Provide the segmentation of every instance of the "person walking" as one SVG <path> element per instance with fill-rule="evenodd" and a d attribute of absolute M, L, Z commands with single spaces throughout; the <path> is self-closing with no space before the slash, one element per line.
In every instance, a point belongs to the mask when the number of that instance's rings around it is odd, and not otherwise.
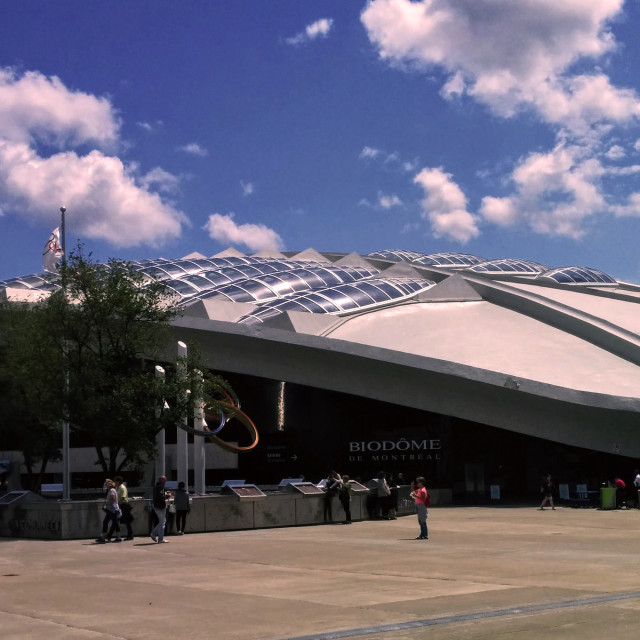
<path fill-rule="evenodd" d="M 381 470 L 376 479 L 376 496 L 375 517 L 381 517 L 386 518 L 389 510 L 389 498 L 391 494 L 391 491 L 387 482 L 387 474 Z"/>
<path fill-rule="evenodd" d="M 116 543 L 121 542 L 119 520 L 121 516 L 121 511 L 118 505 L 118 499 L 114 481 L 110 479 L 106 479 L 105 484 L 107 491 L 104 508 L 105 516 L 103 520 L 101 535 L 96 540 L 97 543 L 102 544 L 106 543 L 107 530 L 111 522 L 114 531 L 117 537 L 112 541 Z"/>
<path fill-rule="evenodd" d="M 151 532 L 150 536 L 153 542 L 164 543 L 170 542 L 164 538 L 166 519 L 166 515 L 168 494 L 165 490 L 166 476 L 162 476 L 158 478 L 153 489 L 153 508 L 158 520 L 158 522 Z"/>
<path fill-rule="evenodd" d="M 541 491 L 544 496 L 539 508 L 540 510 L 544 510 L 544 505 L 548 503 L 551 505 L 552 510 L 556 510 L 553 501 L 553 491 L 554 487 L 553 480 L 551 474 L 547 474 L 546 477 L 543 477 L 541 487 Z"/>
<path fill-rule="evenodd" d="M 174 503 L 176 514 L 176 523 L 177 535 L 183 535 L 185 530 L 187 515 L 190 510 L 190 505 L 191 499 L 183 481 L 180 481 L 178 485 L 177 489 L 174 495 Z"/>
<path fill-rule="evenodd" d="M 124 524 L 127 529 L 127 535 L 126 540 L 134 540 L 132 525 L 133 518 L 131 505 L 128 500 L 128 491 L 123 479 L 121 476 L 115 476 L 114 481 L 118 501 L 118 505 L 122 513 L 120 520 L 120 524 Z M 116 526 L 112 523 L 106 538 L 110 540 L 113 535 Z"/>
<path fill-rule="evenodd" d="M 344 524 L 350 524 L 352 523 L 350 506 L 352 494 L 352 487 L 350 483 L 348 474 L 347 475 L 342 476 L 342 483 L 339 489 L 338 496 L 345 513 L 345 519 Z"/>
<path fill-rule="evenodd" d="M 640 508 L 640 470 L 635 470 L 635 477 L 633 483 L 635 490 L 635 504 L 636 508 Z"/>
<path fill-rule="evenodd" d="M 427 525 L 428 509 L 430 505 L 430 498 L 426 486 L 426 482 L 424 477 L 418 477 L 412 487 L 411 495 L 414 499 L 416 512 L 421 534 L 415 538 L 422 540 L 428 540 L 428 529 Z"/>
<path fill-rule="evenodd" d="M 338 495 L 339 488 L 342 483 L 342 479 L 339 473 L 333 470 L 332 469 L 327 478 L 325 484 L 324 509 L 324 519 L 325 523 L 329 523 L 333 522 L 332 503 L 333 497 Z"/>

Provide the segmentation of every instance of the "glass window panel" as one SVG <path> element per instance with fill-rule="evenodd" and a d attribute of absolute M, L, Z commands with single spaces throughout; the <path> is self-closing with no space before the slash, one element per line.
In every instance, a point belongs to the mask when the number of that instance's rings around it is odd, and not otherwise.
<path fill-rule="evenodd" d="M 309 301 L 316 304 L 320 307 L 327 313 L 336 313 L 341 310 L 332 302 L 326 298 L 322 296 L 317 293 L 311 293 L 304 296 L 304 302 Z"/>
<path fill-rule="evenodd" d="M 219 271 L 207 271 L 201 274 L 213 283 L 217 285 L 221 284 L 225 284 L 231 282 L 231 278 L 227 275 L 223 274 Z M 238 277 L 233 279 L 239 279 Z"/>
<path fill-rule="evenodd" d="M 174 279 L 166 281 L 167 286 L 177 291 L 182 295 L 193 295 L 199 291 L 189 283 L 183 280 Z"/>
<path fill-rule="evenodd" d="M 188 275 L 182 279 L 194 285 L 201 290 L 206 290 L 211 289 L 214 285 L 211 281 L 204 277 L 199 275 Z"/>
<path fill-rule="evenodd" d="M 340 287 L 340 291 L 354 301 L 358 307 L 372 305 L 376 300 L 370 296 L 359 287 L 358 284 L 354 285 L 344 285 Z"/>
<path fill-rule="evenodd" d="M 20 280 L 31 286 L 37 287 L 44 283 L 44 279 L 39 276 L 34 275 L 30 276 L 21 277 Z"/>
<path fill-rule="evenodd" d="M 143 273 L 148 275 L 159 280 L 165 280 L 170 277 L 168 273 L 162 269 L 158 267 L 148 267 L 143 269 Z"/>
<path fill-rule="evenodd" d="M 333 302 L 342 310 L 357 308 L 358 305 L 350 298 L 337 289 L 327 289 L 317 294 L 327 298 Z"/>

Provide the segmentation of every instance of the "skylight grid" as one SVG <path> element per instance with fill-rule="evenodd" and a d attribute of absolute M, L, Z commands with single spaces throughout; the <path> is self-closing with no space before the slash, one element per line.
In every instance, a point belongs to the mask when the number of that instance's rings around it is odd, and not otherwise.
<path fill-rule="evenodd" d="M 403 250 L 382 250 L 367 254 L 367 257 L 378 258 L 411 262 L 425 254 Z"/>
<path fill-rule="evenodd" d="M 411 297 L 420 291 L 425 290 L 435 285 L 433 281 L 421 279 L 417 280 L 406 278 L 375 278 L 347 284 L 343 284 L 285 298 L 280 300 L 268 301 L 259 305 L 257 309 L 237 321 L 244 324 L 250 324 L 263 321 L 280 313 L 288 311 L 304 311 L 308 310 L 313 313 L 327 313 L 335 315 L 340 315 L 357 309 L 364 310 L 385 304 L 392 300 L 396 301 Z"/>
<path fill-rule="evenodd" d="M 470 267 L 469 270 L 478 273 L 492 273 L 496 274 L 505 273 L 511 273 L 527 275 L 543 273 L 548 270 L 548 267 L 537 262 L 514 259 L 501 259 L 497 260 L 490 260 L 476 264 Z"/>
<path fill-rule="evenodd" d="M 411 261 L 415 264 L 426 266 L 432 266 L 448 268 L 462 268 L 486 261 L 485 259 L 471 254 L 451 253 L 435 253 L 421 256 Z"/>
<path fill-rule="evenodd" d="M 617 284 L 616 280 L 607 274 L 597 269 L 586 267 L 569 266 L 550 270 L 539 275 L 538 278 L 547 278 L 562 284 Z"/>

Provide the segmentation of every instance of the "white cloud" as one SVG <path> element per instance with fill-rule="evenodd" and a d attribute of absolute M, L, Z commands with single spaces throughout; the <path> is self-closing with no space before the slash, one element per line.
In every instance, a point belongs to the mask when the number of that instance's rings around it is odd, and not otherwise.
<path fill-rule="evenodd" d="M 378 205 L 384 209 L 389 209 L 393 207 L 400 206 L 403 204 L 401 199 L 395 194 L 391 195 L 386 195 L 378 192 Z"/>
<path fill-rule="evenodd" d="M 508 197 L 500 198 L 487 196 L 482 199 L 480 211 L 480 215 L 488 221 L 501 226 L 510 226 L 516 223 L 518 219 L 518 213 L 513 199 Z"/>
<path fill-rule="evenodd" d="M 251 251 L 273 248 L 280 250 L 284 248 L 284 244 L 281 238 L 276 232 L 261 224 L 237 224 L 233 219 L 235 214 L 223 215 L 215 213 L 209 216 L 207 223 L 203 228 L 208 232 L 211 238 L 222 244 L 241 245 L 245 246 Z"/>
<path fill-rule="evenodd" d="M 626 153 L 624 149 L 619 145 L 612 145 L 606 153 L 605 155 L 608 159 L 613 160 L 619 160 L 625 157 Z"/>
<path fill-rule="evenodd" d="M 295 46 L 306 43 L 321 37 L 327 37 L 333 26 L 334 20 L 325 18 L 324 19 L 320 19 L 311 24 L 307 25 L 305 29 L 294 36 L 286 39 L 287 44 Z"/>
<path fill-rule="evenodd" d="M 157 167 L 140 178 L 136 163 L 126 165 L 117 157 L 105 155 L 104 150 L 119 146 L 119 119 L 115 110 L 107 99 L 68 89 L 59 78 L 49 78 L 35 71 L 18 75 L 13 70 L 0 68 L 0 200 L 4 214 L 12 214 L 51 225 L 57 221 L 57 204 L 64 203 L 68 210 L 67 219 L 71 233 L 87 238 L 102 239 L 118 247 L 133 246 L 141 244 L 158 245 L 169 239 L 180 235 L 182 226 L 189 223 L 184 214 L 162 199 L 154 190 L 165 191 L 175 190 L 179 179 Z M 103 148 L 80 156 L 73 148 L 79 145 L 95 144 Z M 55 146 L 60 150 L 46 157 L 39 149 L 41 143 Z"/>
<path fill-rule="evenodd" d="M 245 197 L 253 194 L 254 192 L 254 187 L 253 183 L 249 182 L 245 182 L 241 180 L 240 183 L 243 195 Z"/>
<path fill-rule="evenodd" d="M 39 157 L 36 152 L 25 144 L 18 144 L 2 141 L 0 145 L 0 190 L 3 200 L 11 204 L 11 209 L 26 217 L 49 222 L 55 214 L 55 204 L 64 203 L 67 208 L 67 222 L 72 233 L 88 238 L 103 239 L 118 247 L 136 246 L 142 244 L 158 245 L 170 238 L 180 235 L 181 227 L 187 220 L 183 214 L 137 183 L 134 177 L 117 157 L 106 156 L 97 149 L 82 157 L 72 151 L 62 152 L 47 158 Z"/>
<path fill-rule="evenodd" d="M 139 182 L 142 187 L 146 189 L 156 188 L 159 191 L 167 193 L 174 193 L 179 190 L 180 182 L 180 178 L 166 171 L 159 167 L 156 167 L 140 178 Z"/>
<path fill-rule="evenodd" d="M 164 122 L 160 120 L 156 120 L 154 123 L 146 121 L 137 122 L 137 126 L 146 131 L 152 133 L 156 131 L 164 126 Z"/>
<path fill-rule="evenodd" d="M 506 198 L 484 197 L 480 213 L 486 220 L 503 226 L 523 222 L 538 233 L 579 238 L 585 233 L 585 221 L 595 214 L 607 211 L 607 205 L 600 186 L 601 177 L 609 171 L 599 160 L 592 157 L 590 148 L 559 144 L 549 153 L 531 153 L 518 164 L 511 177 L 514 187 L 513 193 Z"/>
<path fill-rule="evenodd" d="M 193 142 L 182 146 L 178 147 L 178 150 L 186 153 L 192 155 L 200 157 L 204 157 L 208 155 L 208 151 L 197 143 Z"/>
<path fill-rule="evenodd" d="M 362 159 L 374 159 L 379 156 L 381 150 L 366 146 L 365 146 L 360 153 L 359 158 Z"/>
<path fill-rule="evenodd" d="M 47 77 L 38 72 L 30 71 L 19 77 L 12 69 L 0 68 L 0 138 L 15 143 L 33 143 L 40 141 L 60 147 L 90 142 L 105 146 L 111 145 L 117 141 L 120 123 L 116 112 L 107 99 L 67 89 L 57 77 Z"/>
<path fill-rule="evenodd" d="M 595 60 L 615 50 L 616 44 L 608 24 L 622 12 L 624 0 L 573 0 L 562 2 L 555 0 L 412 0 L 371 0 L 361 15 L 362 21 L 381 58 L 394 65 L 425 70 L 439 69 L 446 75 L 441 94 L 448 98 L 465 93 L 487 105 L 496 113 L 509 118 L 524 106 L 534 110 L 547 122 L 579 131 L 603 120 L 625 123 L 640 115 L 640 102 L 635 92 L 611 86 L 609 78 L 596 70 L 578 75 L 571 75 L 572 65 L 578 61 Z"/>
<path fill-rule="evenodd" d="M 422 217 L 429 220 L 434 237 L 446 237 L 464 243 L 479 235 L 479 230 L 477 226 L 477 217 L 467 211 L 467 201 L 466 197 L 460 188 L 453 180 L 451 175 L 446 173 L 440 168 L 423 168 L 413 181 L 424 189 L 426 195 L 422 202 L 423 211 Z"/>
<path fill-rule="evenodd" d="M 635 192 L 630 194 L 625 204 L 616 205 L 612 206 L 611 210 L 617 217 L 640 216 L 640 192 Z"/>
<path fill-rule="evenodd" d="M 608 59 L 618 48 L 610 26 L 623 15 L 623 0 L 433 0 L 369 0 L 360 18 L 381 59 L 401 70 L 426 72 L 441 82 L 440 93 L 448 101 L 465 96 L 485 106 L 494 114 L 507 118 L 528 112 L 556 133 L 556 144 L 552 150 L 524 155 L 505 182 L 513 188 L 504 197 L 487 196 L 482 198 L 478 213 L 481 219 L 504 227 L 523 223 L 539 233 L 579 238 L 588 230 L 591 217 L 604 214 L 637 215 L 640 199 L 637 193 L 622 195 L 628 186 L 618 180 L 615 190 L 608 194 L 606 177 L 637 175 L 637 165 L 620 166 L 627 154 L 620 144 L 620 127 L 637 127 L 640 122 L 640 97 L 634 89 L 615 86 L 606 72 Z M 426 169 L 415 178 L 429 194 L 422 204 L 435 232 L 464 240 L 478 234 L 478 218 L 468 212 L 465 196 L 444 170 Z M 634 150 L 640 152 L 640 140 L 635 141 Z"/>

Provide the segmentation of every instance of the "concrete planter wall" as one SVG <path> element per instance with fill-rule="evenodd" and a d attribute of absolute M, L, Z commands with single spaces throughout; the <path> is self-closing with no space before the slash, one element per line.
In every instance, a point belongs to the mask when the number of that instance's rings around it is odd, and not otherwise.
<path fill-rule="evenodd" d="M 313 495 L 307 496 L 291 493 L 273 492 L 264 497 L 248 498 L 239 498 L 233 495 L 208 494 L 204 496 L 194 496 L 187 522 L 186 533 L 192 533 L 324 524 L 324 495 Z M 0 506 L 0 536 L 45 539 L 73 539 L 94 538 L 100 533 L 104 515 L 101 501 L 73 501 L 65 503 L 45 499 L 30 493 L 11 504 Z M 134 519 L 133 528 L 135 536 L 147 536 L 150 528 L 149 501 L 144 499 L 135 499 L 131 501 Z M 368 491 L 353 495 L 351 505 L 352 519 L 356 521 L 369 518 L 367 507 Z M 401 487 L 398 515 L 408 515 L 414 512 L 409 496 L 409 488 Z M 451 502 L 451 490 L 431 490 L 432 505 Z M 341 522 L 344 518 L 344 512 L 338 498 L 332 498 L 333 522 Z"/>

